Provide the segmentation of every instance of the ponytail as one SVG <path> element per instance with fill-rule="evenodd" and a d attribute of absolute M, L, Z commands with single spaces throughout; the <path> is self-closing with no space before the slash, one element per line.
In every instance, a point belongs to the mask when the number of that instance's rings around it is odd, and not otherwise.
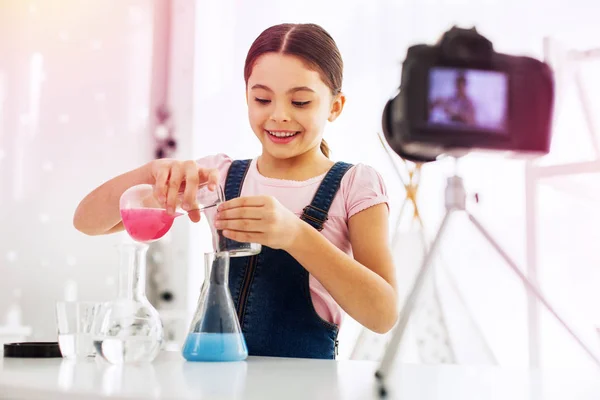
<path fill-rule="evenodd" d="M 324 139 L 321 141 L 320 148 L 320 149 L 324 155 L 328 158 L 330 157 L 330 150 L 328 145 Z"/>

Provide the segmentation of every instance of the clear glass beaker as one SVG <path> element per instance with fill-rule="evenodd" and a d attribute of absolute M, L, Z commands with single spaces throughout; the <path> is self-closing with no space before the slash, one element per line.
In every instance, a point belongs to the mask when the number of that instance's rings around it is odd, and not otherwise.
<path fill-rule="evenodd" d="M 216 252 L 228 252 L 230 257 L 242 257 L 255 255 L 261 252 L 262 247 L 259 243 L 241 242 L 227 238 L 222 234 L 222 230 L 218 230 L 214 227 L 217 211 L 217 207 L 213 208 L 208 208 L 203 210 L 203 213 L 206 217 L 211 229 L 213 245 L 213 250 Z"/>
<path fill-rule="evenodd" d="M 157 311 L 148 300 L 145 293 L 146 277 L 146 255 L 149 245 L 142 243 L 120 244 L 119 291 L 117 299 L 104 305 L 94 323 L 93 334 L 94 346 L 98 354 L 111 364 L 122 364 L 151 362 L 159 353 L 163 339 L 163 324 Z"/>
<path fill-rule="evenodd" d="M 183 357 L 189 361 L 240 361 L 247 358 L 248 352 L 245 340 L 242 332 L 228 285 L 229 263 L 229 253 L 225 252 L 205 253 L 205 275 L 196 312 L 192 321 L 186 341 L 183 348 Z"/>
<path fill-rule="evenodd" d="M 76 301 L 58 301 L 56 304 L 56 317 L 58 336 L 58 341 L 62 356 L 66 358 L 82 358 L 91 356 L 95 356 L 96 352 L 93 344 L 92 329 L 95 320 L 101 311 L 102 307 L 102 303 L 98 302 Z"/>

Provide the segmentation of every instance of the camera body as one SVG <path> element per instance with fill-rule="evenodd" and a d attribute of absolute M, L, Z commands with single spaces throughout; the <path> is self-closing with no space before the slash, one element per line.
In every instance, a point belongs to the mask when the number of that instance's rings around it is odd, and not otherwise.
<path fill-rule="evenodd" d="M 550 66 L 530 57 L 501 54 L 494 51 L 492 43 L 473 29 L 463 29 L 454 27 L 445 33 L 439 43 L 433 46 L 421 44 L 410 47 L 403 65 L 399 94 L 387 102 L 383 115 L 383 130 L 390 147 L 403 158 L 418 162 L 433 161 L 442 154 L 463 154 L 473 150 L 486 150 L 510 152 L 520 155 L 542 155 L 550 152 L 551 128 L 554 99 L 554 81 Z"/>

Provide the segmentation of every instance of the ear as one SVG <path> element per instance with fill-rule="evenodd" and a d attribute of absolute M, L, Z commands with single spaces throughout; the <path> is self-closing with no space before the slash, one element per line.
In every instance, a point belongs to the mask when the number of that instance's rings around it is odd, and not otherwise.
<path fill-rule="evenodd" d="M 344 107 L 346 100 L 345 96 L 343 93 L 339 93 L 334 99 L 332 103 L 328 119 L 329 122 L 333 122 L 341 113 Z"/>

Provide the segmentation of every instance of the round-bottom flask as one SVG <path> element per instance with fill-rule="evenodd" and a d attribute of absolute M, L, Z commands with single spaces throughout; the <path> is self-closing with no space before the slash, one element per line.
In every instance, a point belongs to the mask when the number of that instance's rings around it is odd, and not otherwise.
<path fill-rule="evenodd" d="M 93 331 L 94 343 L 97 353 L 107 361 L 113 364 L 145 363 L 152 362 L 159 353 L 163 340 L 163 326 L 159 315 L 157 311 L 148 300 L 145 293 L 146 255 L 149 245 L 142 243 L 133 243 L 120 245 L 119 294 L 116 300 L 106 303 L 96 321 Z"/>

